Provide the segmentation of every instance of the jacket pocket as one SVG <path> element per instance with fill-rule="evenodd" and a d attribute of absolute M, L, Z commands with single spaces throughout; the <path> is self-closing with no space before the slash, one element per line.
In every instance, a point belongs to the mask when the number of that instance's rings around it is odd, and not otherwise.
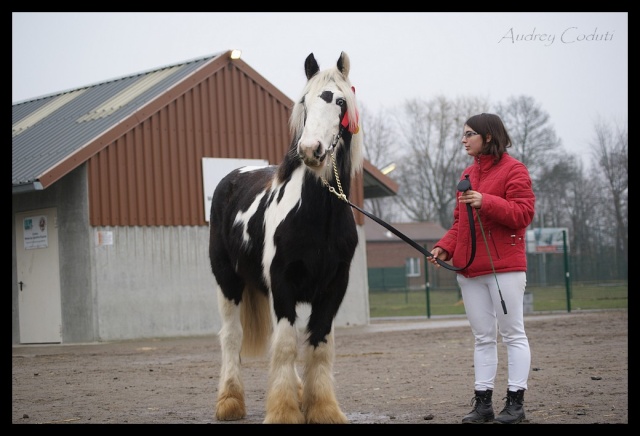
<path fill-rule="evenodd" d="M 512 255 L 515 253 L 520 253 L 525 242 L 526 241 L 524 232 L 515 232 L 511 231 L 501 232 L 492 232 L 489 229 L 489 234 L 490 244 L 494 252 L 497 259 Z"/>

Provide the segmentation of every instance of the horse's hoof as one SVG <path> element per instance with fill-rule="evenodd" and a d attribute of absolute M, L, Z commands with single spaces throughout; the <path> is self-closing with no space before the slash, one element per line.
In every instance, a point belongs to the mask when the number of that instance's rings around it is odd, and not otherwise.
<path fill-rule="evenodd" d="M 305 424 L 305 418 L 298 408 L 292 410 L 286 410 L 288 411 L 281 410 L 276 413 L 267 413 L 267 414 L 263 422 L 265 424 Z"/>
<path fill-rule="evenodd" d="M 344 413 L 338 408 L 331 407 L 326 409 L 312 408 L 306 412 L 306 423 L 311 424 L 348 424 L 349 421 Z"/>
<path fill-rule="evenodd" d="M 305 422 L 308 424 L 348 424 L 350 423 L 347 417 L 343 414 L 340 416 L 329 417 L 326 419 L 309 419 Z"/>
<path fill-rule="evenodd" d="M 299 418 L 291 419 L 288 417 L 287 419 L 283 419 L 267 417 L 265 419 L 262 424 L 305 424 L 305 420 L 302 416 Z"/>
<path fill-rule="evenodd" d="M 228 398 L 218 400 L 216 407 L 216 411 L 215 416 L 217 420 L 222 421 L 233 421 L 243 419 L 246 415 L 246 410 L 245 405 L 243 400 L 231 397 L 226 397 Z"/>

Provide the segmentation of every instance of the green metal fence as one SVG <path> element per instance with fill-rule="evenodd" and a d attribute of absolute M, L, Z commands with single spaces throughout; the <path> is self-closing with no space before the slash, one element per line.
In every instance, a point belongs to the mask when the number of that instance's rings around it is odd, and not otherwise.
<path fill-rule="evenodd" d="M 626 259 L 622 261 L 611 256 L 601 256 L 597 259 L 553 253 L 553 254 L 528 254 L 527 291 L 525 298 L 525 312 L 563 311 L 599 309 L 628 308 L 628 287 Z M 428 264 L 425 277 L 424 271 L 419 283 L 413 278 L 406 277 L 404 265 L 391 268 L 370 268 L 368 272 L 369 282 L 370 317 L 453 315 L 465 313 L 454 272 Z"/>

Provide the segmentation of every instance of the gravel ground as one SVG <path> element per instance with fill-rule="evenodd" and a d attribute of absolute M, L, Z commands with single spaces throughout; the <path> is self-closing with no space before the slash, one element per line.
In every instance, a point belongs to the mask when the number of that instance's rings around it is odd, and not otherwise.
<path fill-rule="evenodd" d="M 213 415 L 220 360 L 220 349 L 217 336 L 170 338 L 74 345 L 12 346 L 12 424 L 70 423 L 151 423 L 220 424 Z M 368 326 L 336 328 L 336 358 L 334 366 L 337 396 L 344 414 L 355 424 L 456 424 L 470 411 L 473 394 L 473 338 L 465 317 L 435 318 L 373 319 Z M 526 424 L 628 424 L 628 310 L 607 311 L 538 314 L 526 315 L 525 321 L 532 351 L 532 368 L 525 398 Z M 242 361 L 248 416 L 228 424 L 254 424 L 263 421 L 268 362 L 266 358 Z M 494 409 L 501 410 L 506 389 L 506 351 L 502 343 L 499 347 L 499 368 L 494 395 Z"/>

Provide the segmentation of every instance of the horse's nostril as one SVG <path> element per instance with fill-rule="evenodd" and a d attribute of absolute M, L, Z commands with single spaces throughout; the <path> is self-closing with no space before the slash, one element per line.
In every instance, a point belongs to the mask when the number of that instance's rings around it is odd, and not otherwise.
<path fill-rule="evenodd" d="M 315 148 L 313 153 L 314 157 L 317 161 L 321 163 L 326 159 L 327 151 L 326 149 L 320 142 L 316 148 Z"/>

